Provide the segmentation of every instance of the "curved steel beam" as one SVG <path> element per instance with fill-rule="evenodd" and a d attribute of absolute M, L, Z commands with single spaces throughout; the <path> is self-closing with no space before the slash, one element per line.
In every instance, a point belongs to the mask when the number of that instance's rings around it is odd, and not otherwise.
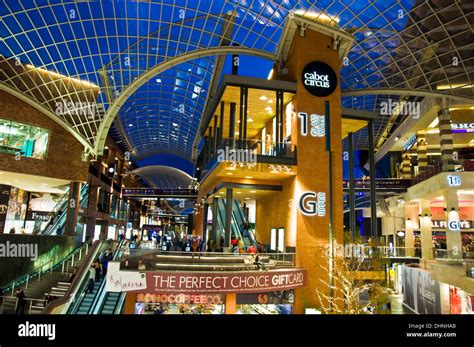
<path fill-rule="evenodd" d="M 397 89 L 382 88 L 378 89 L 368 89 L 348 91 L 342 91 L 341 95 L 344 97 L 356 96 L 373 95 L 387 95 L 414 96 L 436 98 L 445 99 L 449 99 L 465 103 L 470 103 L 474 104 L 474 99 L 466 97 L 459 96 L 436 92 L 425 91 L 421 90 L 403 89 Z"/>
<path fill-rule="evenodd" d="M 174 66 L 187 61 L 199 58 L 217 55 L 238 54 L 257 56 L 272 60 L 276 60 L 276 55 L 268 52 L 249 48 L 233 46 L 228 46 L 224 47 L 209 48 L 198 50 L 175 57 L 149 69 L 142 74 L 123 90 L 108 110 L 101 124 L 95 140 L 95 153 L 102 155 L 108 133 L 113 121 L 117 115 L 120 109 L 126 101 L 135 91 L 149 80 L 160 73 Z"/>
<path fill-rule="evenodd" d="M 62 127 L 66 130 L 88 150 L 88 152 L 95 155 L 96 153 L 93 146 L 89 143 L 90 142 L 86 139 L 66 122 L 49 109 L 45 107 L 41 104 L 19 91 L 5 84 L 0 84 L 0 89 L 16 97 L 29 105 L 33 107 L 51 119 Z"/>

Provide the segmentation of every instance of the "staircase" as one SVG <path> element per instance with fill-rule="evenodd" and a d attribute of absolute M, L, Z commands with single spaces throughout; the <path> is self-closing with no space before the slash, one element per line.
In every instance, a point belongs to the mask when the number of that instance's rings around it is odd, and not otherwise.
<path fill-rule="evenodd" d="M 62 263 L 46 272 L 42 273 L 38 276 L 29 280 L 22 286 L 23 287 L 27 302 L 24 314 L 41 314 L 47 303 L 48 295 L 54 299 L 64 296 L 70 285 L 70 278 L 73 272 L 74 267 L 80 267 L 84 258 L 87 256 L 86 252 L 77 252 Z M 14 314 L 16 309 L 17 302 L 15 290 L 17 288 L 13 289 L 13 296 L 11 296 L 12 290 L 4 294 L 2 303 L 0 307 L 0 314 Z"/>

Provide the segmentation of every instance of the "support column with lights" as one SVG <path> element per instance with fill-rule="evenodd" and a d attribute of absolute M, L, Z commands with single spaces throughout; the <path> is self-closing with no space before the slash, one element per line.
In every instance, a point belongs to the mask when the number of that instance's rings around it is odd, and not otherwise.
<path fill-rule="evenodd" d="M 223 139 L 224 119 L 225 111 L 225 102 L 223 101 L 222 100 L 220 104 L 219 127 L 219 135 L 218 146 L 219 148 L 221 144 Z"/>
<path fill-rule="evenodd" d="M 445 172 L 449 172 L 454 171 L 455 167 L 455 162 L 453 159 L 453 152 L 454 152 L 452 131 L 451 126 L 451 116 L 449 110 L 449 108 L 445 106 L 438 112 L 440 145 L 441 149 L 441 156 L 442 170 Z"/>
<path fill-rule="evenodd" d="M 328 256 L 320 249 L 333 246 L 335 242 L 343 244 L 343 202 L 342 177 L 342 166 L 339 160 L 342 156 L 341 105 L 340 78 L 340 52 L 333 47 L 334 38 L 322 32 L 322 28 L 317 27 L 320 32 L 307 28 L 294 36 L 289 48 L 288 58 L 283 69 L 286 73 L 277 77 L 288 81 L 297 81 L 297 92 L 292 102 L 296 112 L 292 118 L 291 143 L 297 147 L 297 175 L 293 180 L 289 180 L 287 187 L 289 200 L 281 200 L 276 208 L 285 216 L 289 214 L 285 244 L 296 248 L 296 266 L 307 269 L 308 273 L 306 286 L 295 290 L 295 313 L 304 313 L 306 308 L 323 306 L 333 308 L 340 293 L 331 286 L 339 285 L 333 282 L 333 252 Z M 328 94 L 311 91 L 311 79 L 319 74 L 324 74 L 324 78 L 330 79 L 329 86 L 335 88 Z M 274 142 L 284 140 L 282 131 L 284 108 L 281 94 L 277 99 L 277 118 Z M 264 211 L 262 203 L 269 208 L 275 208 L 275 199 L 269 199 L 265 202 L 259 201 L 261 210 Z M 309 205 L 318 203 L 322 206 L 321 211 L 308 211 Z M 326 295 L 328 299 L 320 301 L 315 294 L 316 290 Z M 322 271 L 313 264 L 320 264 L 328 270 Z"/>
<path fill-rule="evenodd" d="M 64 227 L 64 235 L 72 236 L 76 236 L 76 227 L 78 220 L 79 207 L 80 203 L 80 199 L 81 183 L 77 182 L 71 182 L 70 185 L 68 200 L 66 207 L 67 209 L 66 221 Z M 53 231 L 53 235 L 57 232 Z"/>
<path fill-rule="evenodd" d="M 411 179 L 411 166 L 410 157 L 407 151 L 403 153 L 402 170 L 402 178 L 405 179 Z"/>
<path fill-rule="evenodd" d="M 418 168 L 419 174 L 424 174 L 426 171 L 428 163 L 427 153 L 426 132 L 424 131 L 418 131 L 417 134 L 417 144 L 418 164 Z"/>
<path fill-rule="evenodd" d="M 457 191 L 455 190 L 446 190 L 443 195 L 444 195 L 445 218 L 446 222 L 446 238 L 448 254 L 448 257 L 453 258 L 462 258 L 462 239 L 461 230 L 459 222 L 460 221 L 458 200 Z"/>
<path fill-rule="evenodd" d="M 413 257 L 415 256 L 414 247 L 415 243 L 414 242 L 414 221 L 409 218 L 405 221 L 405 255 L 409 257 Z"/>
<path fill-rule="evenodd" d="M 228 188 L 227 187 L 226 192 L 225 219 L 225 232 L 224 247 L 228 247 L 230 246 L 231 236 L 232 218 L 233 196 L 233 188 Z"/>
<path fill-rule="evenodd" d="M 433 259 L 433 245 L 432 234 L 431 211 L 431 203 L 429 199 L 428 200 L 422 199 L 420 202 L 420 206 L 421 214 L 420 221 L 421 243 L 422 259 L 427 260 Z"/>
<path fill-rule="evenodd" d="M 236 107 L 236 103 L 230 103 L 230 110 L 229 127 L 229 131 L 228 136 L 230 143 L 229 142 L 229 147 L 234 148 L 235 130 Z"/>
<path fill-rule="evenodd" d="M 349 155 L 349 201 L 350 218 L 350 222 L 351 242 L 354 243 L 356 228 L 355 196 L 355 192 L 354 169 L 354 147 L 353 134 L 351 131 L 348 135 Z"/>
<path fill-rule="evenodd" d="M 220 243 L 217 236 L 217 232 L 218 224 L 217 220 L 218 212 L 218 198 L 213 198 L 212 203 L 212 222 L 211 235 L 211 239 L 215 249 L 218 249 Z"/>
<path fill-rule="evenodd" d="M 207 251 L 208 231 L 208 215 L 209 205 L 207 201 L 206 201 L 203 206 L 203 211 L 202 216 L 203 222 L 202 220 L 203 226 L 202 232 L 203 248 L 206 252 Z"/>

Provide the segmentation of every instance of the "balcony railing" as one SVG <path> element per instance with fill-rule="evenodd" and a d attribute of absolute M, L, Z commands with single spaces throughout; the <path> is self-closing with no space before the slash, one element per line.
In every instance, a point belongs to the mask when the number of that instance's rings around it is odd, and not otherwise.
<path fill-rule="evenodd" d="M 253 255 L 246 253 L 240 254 L 216 252 L 190 252 L 168 251 L 145 249 L 133 249 L 125 251 L 120 261 L 122 270 L 156 270 L 159 263 L 168 265 L 177 264 L 177 268 L 181 265 L 195 266 L 198 272 L 200 268 L 199 265 L 207 264 L 217 269 L 221 266 L 237 264 L 242 266 L 242 271 L 245 267 L 245 265 L 252 264 L 253 259 Z M 274 269 L 287 268 L 294 268 L 296 265 L 295 253 L 259 253 L 258 255 L 268 268 Z"/>
<path fill-rule="evenodd" d="M 213 149 L 211 153 L 207 153 L 205 147 L 203 150 L 205 160 L 204 161 L 205 171 L 209 170 L 215 166 L 218 162 L 242 162 L 251 165 L 258 163 L 280 164 L 289 165 L 296 165 L 296 147 L 290 142 L 274 142 L 258 140 L 230 139 L 223 139 L 217 148 Z"/>

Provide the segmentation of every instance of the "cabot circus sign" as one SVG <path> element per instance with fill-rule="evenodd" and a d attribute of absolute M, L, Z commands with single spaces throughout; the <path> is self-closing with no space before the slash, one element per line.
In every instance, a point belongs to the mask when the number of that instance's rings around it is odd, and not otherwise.
<path fill-rule="evenodd" d="M 332 68 L 328 64 L 321 62 L 315 61 L 307 64 L 303 70 L 302 75 L 302 81 L 304 85 L 306 90 L 310 93 L 315 96 L 322 97 L 328 96 L 334 92 L 337 86 L 337 78 L 336 74 Z"/>

